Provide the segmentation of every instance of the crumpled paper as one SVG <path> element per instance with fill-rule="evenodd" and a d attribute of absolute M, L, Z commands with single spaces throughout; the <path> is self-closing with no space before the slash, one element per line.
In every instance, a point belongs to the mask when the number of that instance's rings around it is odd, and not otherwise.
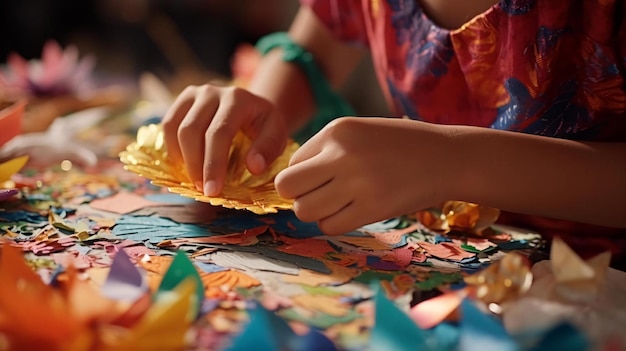
<path fill-rule="evenodd" d="M 583 260 L 560 239 L 555 238 L 551 250 L 551 259 L 537 263 L 531 268 L 534 279 L 533 285 L 523 297 L 508 305 L 502 316 L 506 329 L 513 333 L 530 328 L 544 328 L 565 321 L 569 322 L 585 333 L 590 339 L 599 344 L 616 343 L 622 346 L 615 349 L 626 347 L 626 335 L 623 331 L 626 324 L 626 273 L 609 267 L 610 253 L 603 253 L 586 261 Z"/>
<path fill-rule="evenodd" d="M 245 209 L 258 214 L 274 213 L 281 209 L 291 209 L 293 201 L 282 198 L 278 195 L 274 187 L 273 181 L 278 172 L 287 167 L 289 161 L 294 152 L 298 149 L 299 145 L 290 139 L 283 154 L 276 159 L 264 174 L 253 176 L 247 169 L 244 162 L 246 153 L 252 141 L 240 132 L 234 138 L 229 158 L 229 166 L 222 194 L 214 197 L 205 196 L 201 191 L 197 190 L 187 173 L 184 165 L 175 163 L 167 155 L 162 128 L 158 125 L 142 126 L 138 132 L 136 141 L 128 146 L 126 150 L 120 154 L 120 159 L 128 170 L 151 179 L 153 184 L 166 187 L 172 192 L 217 206 L 238 209 Z"/>
<path fill-rule="evenodd" d="M 436 209 L 431 209 L 420 211 L 416 214 L 417 219 L 427 228 L 431 230 L 446 233 L 450 231 L 457 231 L 481 236 L 483 231 L 495 223 L 500 214 L 500 210 L 498 209 L 467 202 L 459 201 L 447 201 L 440 210 Z"/>

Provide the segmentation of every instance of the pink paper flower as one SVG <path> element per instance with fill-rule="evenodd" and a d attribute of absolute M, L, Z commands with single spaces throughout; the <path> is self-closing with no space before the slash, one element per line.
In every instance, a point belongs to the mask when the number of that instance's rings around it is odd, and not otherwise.
<path fill-rule="evenodd" d="M 0 94 L 12 98 L 26 97 L 37 98 L 53 97 L 64 95 L 80 95 L 92 89 L 91 74 L 96 59 L 92 56 L 86 56 L 79 59 L 78 48 L 69 45 L 64 51 L 56 41 L 48 41 L 42 51 L 42 56 L 40 60 L 27 60 L 14 52 L 9 55 L 7 61 L 7 68 L 4 72 L 0 72 Z"/>

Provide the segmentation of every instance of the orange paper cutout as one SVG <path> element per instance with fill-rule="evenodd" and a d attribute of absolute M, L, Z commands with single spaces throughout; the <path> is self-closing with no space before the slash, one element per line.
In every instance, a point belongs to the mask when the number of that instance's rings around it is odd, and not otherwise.
<path fill-rule="evenodd" d="M 22 133 L 23 116 L 24 114 L 26 103 L 23 99 L 7 107 L 0 107 L 0 146 L 1 146 Z"/>

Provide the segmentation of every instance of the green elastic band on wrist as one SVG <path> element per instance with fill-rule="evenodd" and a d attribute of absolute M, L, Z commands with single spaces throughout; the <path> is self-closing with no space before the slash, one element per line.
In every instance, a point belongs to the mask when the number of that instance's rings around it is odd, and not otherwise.
<path fill-rule="evenodd" d="M 320 130 L 329 122 L 338 117 L 355 115 L 353 108 L 339 95 L 334 91 L 317 65 L 312 54 L 291 40 L 287 33 L 279 32 L 265 36 L 258 41 L 256 47 L 263 56 L 276 47 L 282 48 L 284 61 L 291 62 L 299 66 L 305 74 L 308 80 L 313 93 L 317 109 L 315 116 L 302 130 L 298 132 L 294 138 L 299 142 L 305 141 Z"/>

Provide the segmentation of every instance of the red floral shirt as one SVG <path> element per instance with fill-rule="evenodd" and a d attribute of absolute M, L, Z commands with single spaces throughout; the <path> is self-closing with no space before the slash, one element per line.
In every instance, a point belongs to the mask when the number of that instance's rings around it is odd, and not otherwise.
<path fill-rule="evenodd" d="M 470 125 L 578 140 L 626 141 L 626 0 L 503 0 L 456 30 L 444 29 L 429 19 L 416 0 L 302 0 L 303 4 L 310 7 L 340 40 L 369 48 L 378 79 L 387 100 L 395 114 L 435 123 Z M 554 220 L 506 215 L 502 218 L 521 226 L 537 229 L 547 235 L 560 235 L 580 252 L 587 255 L 608 249 L 618 253 L 626 250 L 626 231 Z"/>

